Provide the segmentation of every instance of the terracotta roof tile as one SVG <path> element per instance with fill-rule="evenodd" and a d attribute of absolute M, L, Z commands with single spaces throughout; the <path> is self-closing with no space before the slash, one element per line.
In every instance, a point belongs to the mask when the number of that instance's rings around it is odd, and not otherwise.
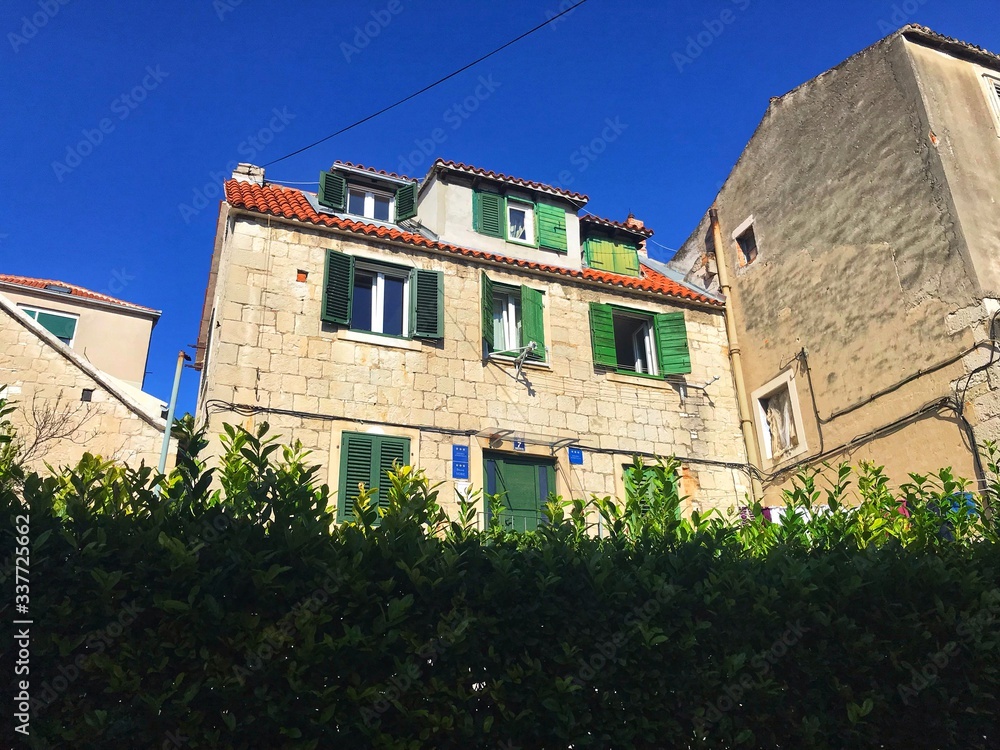
<path fill-rule="evenodd" d="M 230 180 L 225 183 L 226 198 L 230 205 L 295 220 L 379 238 L 404 242 L 412 245 L 573 278 L 580 278 L 614 286 L 657 293 L 672 297 L 718 306 L 723 303 L 687 287 L 646 266 L 642 266 L 642 276 L 637 278 L 585 268 L 577 270 L 519 259 L 488 252 L 475 250 L 428 239 L 419 234 L 388 227 L 374 225 L 317 212 L 301 190 L 275 185 L 260 186 L 255 184 Z"/>
<path fill-rule="evenodd" d="M 647 227 L 641 227 L 631 226 L 627 224 L 589 214 L 584 214 L 579 217 L 581 222 L 591 223 L 618 229 L 647 237 L 654 235 L 654 231 Z"/>
<path fill-rule="evenodd" d="M 533 181 L 526 180 L 501 173 L 491 171 L 457 162 L 445 160 L 438 158 L 433 165 L 432 169 L 441 167 L 476 175 L 499 181 L 530 188 L 558 194 L 579 202 L 587 203 L 590 198 L 586 195 Z"/>
<path fill-rule="evenodd" d="M 359 164 L 338 160 L 333 163 L 334 168 L 341 166 L 348 168 L 367 172 L 399 180 L 411 182 L 420 182 L 417 178 L 407 176 Z"/>
<path fill-rule="evenodd" d="M 56 280 L 31 278 L 6 274 L 0 274 L 0 284 L 7 284 L 46 291 L 46 286 L 53 286 L 62 287 L 69 290 L 68 296 L 102 302 L 119 306 L 128 309 L 136 310 L 160 315 L 160 311 L 122 300 L 72 284 Z"/>

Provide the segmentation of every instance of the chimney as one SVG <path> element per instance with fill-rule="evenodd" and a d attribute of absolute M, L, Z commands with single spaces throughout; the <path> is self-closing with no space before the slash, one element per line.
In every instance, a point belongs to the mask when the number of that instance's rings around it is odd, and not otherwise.
<path fill-rule="evenodd" d="M 232 178 L 237 181 L 255 184 L 261 186 L 264 184 L 264 168 L 247 163 L 239 163 L 233 173 Z"/>
<path fill-rule="evenodd" d="M 638 219 L 630 212 L 625 222 L 624 222 L 626 226 L 634 229 L 644 229 L 644 222 Z M 645 237 L 638 245 L 638 250 L 639 254 L 645 257 L 648 257 Z"/>

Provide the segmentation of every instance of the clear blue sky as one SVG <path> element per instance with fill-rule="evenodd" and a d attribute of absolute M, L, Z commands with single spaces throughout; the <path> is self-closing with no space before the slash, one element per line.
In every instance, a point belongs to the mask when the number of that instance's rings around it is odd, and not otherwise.
<path fill-rule="evenodd" d="M 0 16 L 0 88 L 2 211 L 0 218 L 0 271 L 62 279 L 164 311 L 154 332 L 145 389 L 167 398 L 177 350 L 196 341 L 223 177 L 236 160 L 265 164 L 360 118 L 491 50 L 572 3 L 568 0 L 445 3 L 438 0 L 279 3 L 272 0 L 192 0 L 182 3 L 131 1 L 126 8 L 78 0 L 7 0 Z M 906 22 L 919 22 L 945 34 L 1000 52 L 995 4 L 978 0 L 841 1 L 833 4 L 752 0 L 591 0 L 573 13 L 444 85 L 340 137 L 266 169 L 269 180 L 311 182 L 337 158 L 372 165 L 422 176 L 433 157 L 440 156 L 530 179 L 559 183 L 590 195 L 592 212 L 622 220 L 630 210 L 658 232 L 653 239 L 674 249 L 693 229 L 763 114 L 770 99 L 817 75 Z M 194 408 L 198 373 L 186 370 L 180 410 Z M 599 154 L 580 151 L 604 133 Z M 671 253 L 653 244 L 653 255 L 666 259 Z"/>

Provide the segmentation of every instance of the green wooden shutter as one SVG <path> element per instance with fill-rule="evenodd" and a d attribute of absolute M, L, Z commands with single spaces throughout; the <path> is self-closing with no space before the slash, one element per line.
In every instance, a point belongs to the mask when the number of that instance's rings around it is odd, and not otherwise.
<path fill-rule="evenodd" d="M 474 229 L 479 233 L 490 236 L 503 238 L 505 235 L 504 198 L 496 194 L 479 191 L 474 191 Z"/>
<path fill-rule="evenodd" d="M 542 292 L 526 286 L 521 286 L 521 346 L 526 346 L 532 341 L 536 341 L 537 349 L 528 356 L 532 359 L 544 361 L 546 358 L 544 332 L 544 298 Z"/>
<path fill-rule="evenodd" d="M 617 358 L 614 333 L 613 314 L 611 306 L 592 302 L 590 306 L 590 319 L 593 355 L 595 364 L 604 366 L 617 367 Z"/>
<path fill-rule="evenodd" d="M 58 338 L 63 339 L 72 340 L 77 323 L 76 319 L 60 315 L 56 315 L 44 312 L 38 312 L 36 318 L 37 322 L 44 328 Z"/>
<path fill-rule="evenodd" d="M 358 433 L 343 433 L 341 447 L 340 490 L 338 501 L 338 522 L 354 518 L 354 501 L 358 495 L 359 485 L 363 483 L 369 490 L 373 485 L 373 468 L 375 464 L 376 436 Z"/>
<path fill-rule="evenodd" d="M 481 296 L 482 310 L 482 338 L 487 344 L 490 351 L 494 346 L 493 313 L 493 283 L 486 274 L 482 271 L 481 276 L 482 298 Z"/>
<path fill-rule="evenodd" d="M 337 251 L 329 250 L 327 254 L 322 305 L 321 310 L 321 318 L 324 322 L 349 325 L 351 316 L 354 280 L 354 257 Z"/>
<path fill-rule="evenodd" d="M 625 275 L 637 277 L 640 275 L 638 252 L 635 247 L 627 245 L 617 245 L 615 249 L 615 266 L 616 272 Z"/>
<path fill-rule="evenodd" d="M 334 172 L 321 172 L 319 183 L 319 189 L 317 197 L 319 204 L 337 211 L 342 211 L 346 208 L 347 186 L 346 179 L 341 175 Z"/>
<path fill-rule="evenodd" d="M 683 312 L 658 314 L 654 316 L 654 325 L 659 363 L 659 371 L 661 375 L 684 374 L 691 372 L 691 362 L 687 338 L 685 321 Z"/>
<path fill-rule="evenodd" d="M 413 312 L 413 335 L 417 337 L 439 339 L 443 337 L 444 314 L 443 289 L 443 277 L 442 272 L 422 269 L 415 269 L 411 287 L 414 299 Z"/>
<path fill-rule="evenodd" d="M 399 188 L 396 192 L 395 199 L 396 222 L 414 217 L 417 212 L 417 187 L 416 183 L 408 183 Z"/>
<path fill-rule="evenodd" d="M 387 473 L 394 468 L 394 461 L 400 466 L 408 465 L 409 461 L 409 439 L 396 437 L 380 436 L 377 440 L 378 451 L 377 460 L 377 474 L 373 478 L 374 486 L 378 488 L 377 497 L 378 505 L 383 508 L 387 508 L 389 504 L 388 498 L 390 483 Z"/>
<path fill-rule="evenodd" d="M 585 243 L 585 249 L 587 265 L 593 269 L 615 272 L 615 263 L 614 244 L 608 240 L 592 238 L 588 238 Z"/>
<path fill-rule="evenodd" d="M 536 204 L 536 218 L 538 225 L 539 246 L 563 252 L 568 250 L 566 230 L 566 213 L 564 209 L 546 204 Z"/>

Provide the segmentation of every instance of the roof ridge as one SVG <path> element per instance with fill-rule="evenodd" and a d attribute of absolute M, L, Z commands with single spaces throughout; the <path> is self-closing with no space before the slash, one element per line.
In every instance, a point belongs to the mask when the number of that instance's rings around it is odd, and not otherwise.
<path fill-rule="evenodd" d="M 155 313 L 159 316 L 161 311 L 114 297 L 103 293 L 94 291 L 73 283 L 52 279 L 47 279 L 0 273 L 0 282 L 31 289 L 36 289 L 40 291 L 47 291 L 47 285 L 60 286 L 70 289 L 71 295 L 81 299 L 89 299 L 93 301 L 100 301 L 121 306 L 126 308 Z M 36 284 L 22 282 L 37 282 Z M 75 296 L 72 292 L 78 292 Z"/>
<path fill-rule="evenodd" d="M 420 182 L 419 178 L 416 178 L 376 168 L 354 163 L 347 161 L 337 160 L 333 163 L 332 167 L 343 166 L 351 169 L 363 171 L 388 177 L 399 180 L 411 182 Z"/>
<path fill-rule="evenodd" d="M 598 216 L 588 212 L 579 217 L 581 221 L 603 224 L 612 226 L 638 234 L 647 236 L 652 236 L 655 232 L 651 228 L 643 226 L 641 227 L 629 225 L 626 223 Z"/>
<path fill-rule="evenodd" d="M 439 158 L 432 164 L 431 171 L 441 166 L 460 171 L 467 172 L 499 181 L 508 182 L 535 189 L 549 191 L 585 203 L 589 202 L 589 196 L 562 188 L 493 171 L 460 162 Z"/>

